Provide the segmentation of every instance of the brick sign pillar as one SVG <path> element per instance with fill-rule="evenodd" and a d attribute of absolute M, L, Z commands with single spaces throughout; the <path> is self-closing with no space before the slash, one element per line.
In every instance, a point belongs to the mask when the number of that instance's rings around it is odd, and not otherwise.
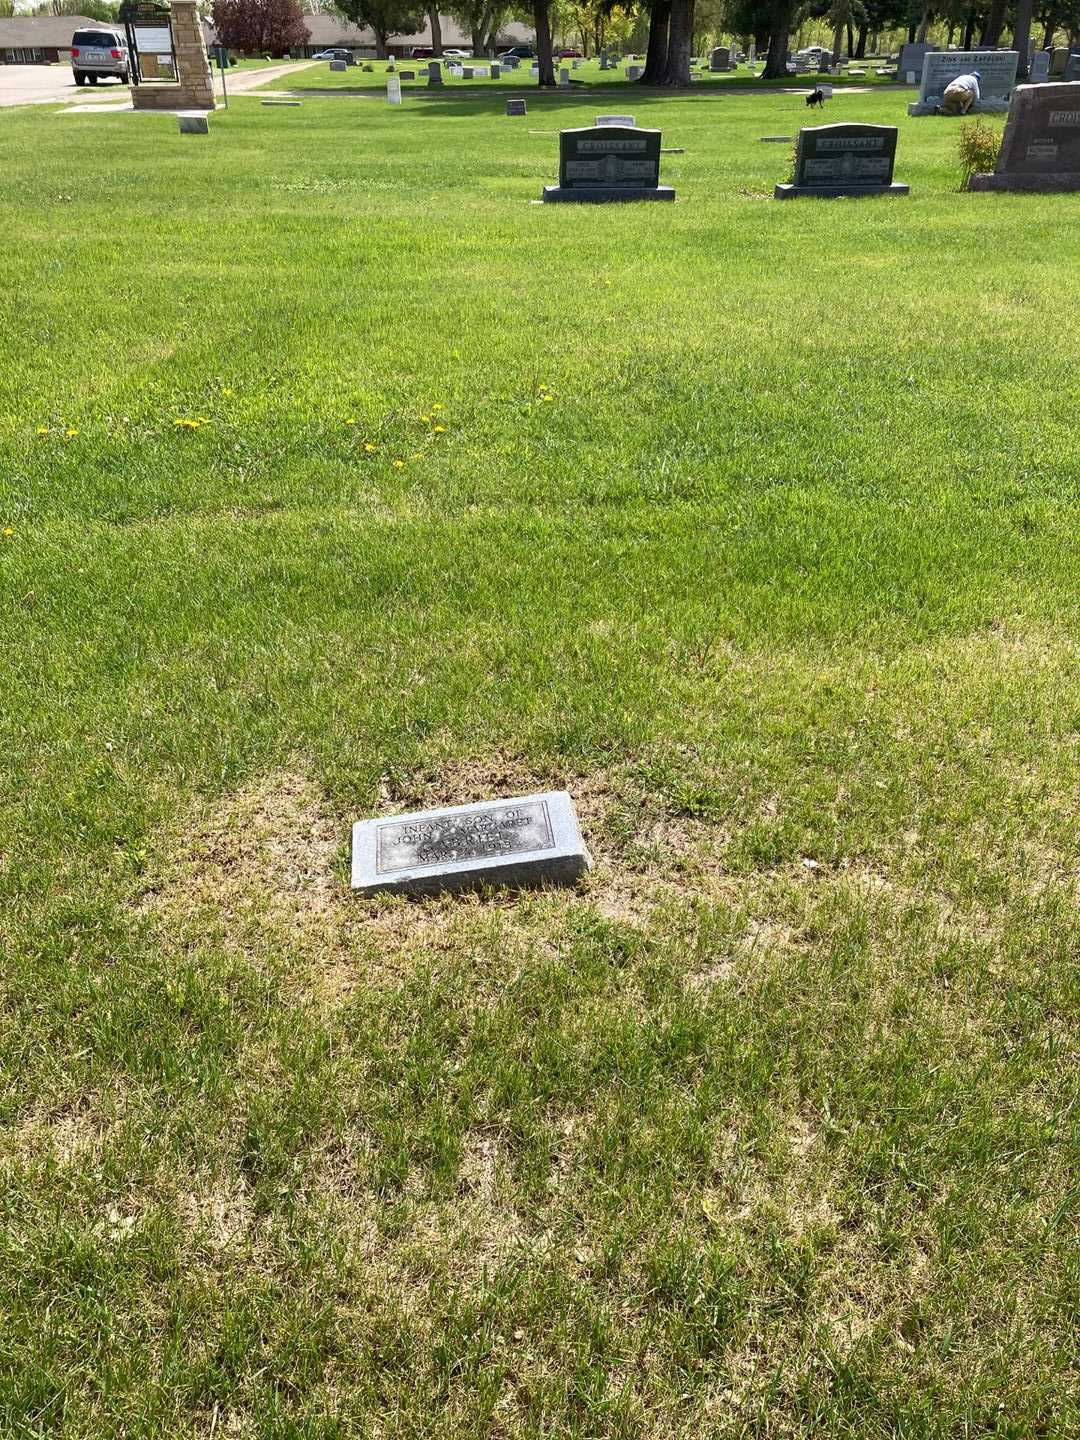
<path fill-rule="evenodd" d="M 182 109 L 215 110 L 211 68 L 195 0 L 171 0 L 171 21 L 175 55 L 175 64 L 178 83 L 145 82 L 131 89 L 135 109 Z"/>

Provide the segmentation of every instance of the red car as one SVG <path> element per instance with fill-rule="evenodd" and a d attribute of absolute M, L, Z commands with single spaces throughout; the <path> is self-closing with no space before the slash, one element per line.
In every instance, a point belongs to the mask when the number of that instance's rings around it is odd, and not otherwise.
<path fill-rule="evenodd" d="M 562 48 L 555 52 L 555 58 L 560 59 L 579 59 L 584 58 L 581 50 L 576 48 Z"/>

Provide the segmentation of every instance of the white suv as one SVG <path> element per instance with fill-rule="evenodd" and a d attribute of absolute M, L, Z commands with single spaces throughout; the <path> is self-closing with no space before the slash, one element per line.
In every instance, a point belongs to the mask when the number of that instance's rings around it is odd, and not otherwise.
<path fill-rule="evenodd" d="M 76 85 L 83 85 L 87 80 L 94 86 L 101 76 L 115 76 L 123 85 L 129 82 L 130 66 L 127 43 L 122 32 L 113 29 L 101 28 L 75 30 L 71 43 L 71 62 Z"/>

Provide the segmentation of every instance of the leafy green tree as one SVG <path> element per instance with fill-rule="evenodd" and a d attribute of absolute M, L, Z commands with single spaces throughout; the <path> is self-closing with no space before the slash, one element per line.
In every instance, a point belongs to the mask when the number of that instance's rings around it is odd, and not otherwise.
<path fill-rule="evenodd" d="M 424 11 L 416 6 L 415 0 L 335 0 L 335 9 L 344 17 L 360 27 L 371 28 L 375 35 L 377 57 L 384 60 L 388 54 L 388 41 L 391 36 L 416 32 L 423 25 Z"/>
<path fill-rule="evenodd" d="M 473 53 L 477 55 L 485 54 L 492 49 L 509 12 L 509 7 L 490 0 L 462 0 L 458 4 L 447 7 L 447 12 L 470 34 Z M 526 15 L 522 18 L 532 18 Z"/>

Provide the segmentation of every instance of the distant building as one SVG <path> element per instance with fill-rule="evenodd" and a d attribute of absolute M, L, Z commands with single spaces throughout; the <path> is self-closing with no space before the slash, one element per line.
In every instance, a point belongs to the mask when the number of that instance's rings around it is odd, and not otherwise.
<path fill-rule="evenodd" d="M 343 47 L 354 51 L 358 57 L 372 58 L 377 54 L 373 30 L 357 26 L 332 14 L 324 13 L 315 15 L 303 15 L 304 22 L 310 33 L 308 43 L 302 47 L 291 47 L 289 53 L 294 58 L 307 58 L 328 48 Z M 430 25 L 415 34 L 389 37 L 387 48 L 389 53 L 398 58 L 407 57 L 414 46 L 431 46 L 431 34 Z M 457 48 L 471 53 L 471 36 L 463 31 L 457 23 L 448 16 L 441 16 L 442 48 Z M 499 32 L 496 50 L 532 41 L 533 32 L 525 26 L 512 23 Z M 216 35 L 210 22 L 203 22 L 208 46 L 217 45 Z"/>
<path fill-rule="evenodd" d="M 33 16 L 22 15 L 0 19 L 0 64 L 49 64 L 69 60 L 72 35 L 77 28 L 101 28 L 101 22 L 80 15 L 54 16 Z"/>
<path fill-rule="evenodd" d="M 80 15 L 58 17 L 19 15 L 0 19 L 0 64 L 48 64 L 69 60 L 72 35 L 77 28 L 101 28 L 102 23 Z M 304 20 L 310 34 L 308 43 L 302 47 L 293 47 L 289 53 L 295 58 L 309 58 L 316 53 L 332 47 L 347 47 L 363 58 L 376 56 L 375 32 L 354 25 L 331 14 L 305 15 Z M 408 56 L 413 46 L 431 46 L 431 36 L 429 27 L 416 34 L 390 37 L 388 52 L 400 58 Z M 442 20 L 442 47 L 471 51 L 471 38 L 447 15 Z M 522 25 L 511 24 L 499 33 L 496 50 L 531 41 L 533 33 Z M 203 22 L 208 46 L 216 45 L 216 36 L 211 23 Z"/>

